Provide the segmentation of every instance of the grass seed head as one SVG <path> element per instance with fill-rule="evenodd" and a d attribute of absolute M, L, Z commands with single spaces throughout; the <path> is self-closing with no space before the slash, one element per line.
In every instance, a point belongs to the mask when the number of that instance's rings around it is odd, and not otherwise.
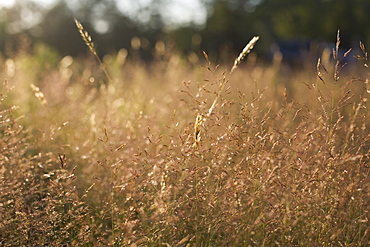
<path fill-rule="evenodd" d="M 252 50 L 254 46 L 259 39 L 259 36 L 254 36 L 251 40 L 245 47 L 236 59 L 235 58 L 234 64 L 232 68 L 230 73 L 232 73 L 237 67 L 248 53 Z"/>
<path fill-rule="evenodd" d="M 201 133 L 200 128 L 202 124 L 204 119 L 201 114 L 198 113 L 194 126 L 194 142 L 193 146 L 196 147 L 198 146 L 201 138 Z"/>
<path fill-rule="evenodd" d="M 40 102 L 42 105 L 47 106 L 47 101 L 44 96 L 44 94 L 40 91 L 39 87 L 38 87 L 33 84 L 30 85 L 32 90 L 34 93 L 34 94 Z"/>
<path fill-rule="evenodd" d="M 87 33 L 89 32 L 85 31 L 83 25 L 76 19 L 74 19 L 76 25 L 82 38 L 87 46 L 88 46 L 89 50 L 96 56 L 97 56 L 97 54 L 94 43 L 93 44 L 91 36 Z"/>

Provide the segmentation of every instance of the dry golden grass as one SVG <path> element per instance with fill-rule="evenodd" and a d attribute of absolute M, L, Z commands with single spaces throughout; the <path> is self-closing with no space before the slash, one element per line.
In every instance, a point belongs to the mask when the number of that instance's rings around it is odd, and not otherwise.
<path fill-rule="evenodd" d="M 87 31 L 86 32 L 82 24 L 76 19 L 74 19 L 75 23 L 82 38 L 85 43 L 91 52 L 92 53 L 99 59 L 100 62 L 100 58 L 99 58 L 96 50 L 95 45 L 93 42 L 91 37 Z"/>
<path fill-rule="evenodd" d="M 365 47 L 361 56 L 362 65 L 339 71 L 336 59 L 323 67 L 320 61 L 308 69 L 281 76 L 282 63 L 265 66 L 250 63 L 240 64 L 240 56 L 231 77 L 223 66 L 213 66 L 209 60 L 204 68 L 191 66 L 176 54 L 163 54 L 170 60 L 158 61 L 145 68 L 128 60 L 123 63 L 119 54 L 111 54 L 103 59 L 115 79 L 108 83 L 99 61 L 60 58 L 48 71 L 42 70 L 36 53 L 32 56 L 23 53 L 13 58 L 20 66 L 10 73 L 4 60 L 0 74 L 9 81 L 1 87 L 0 137 L 0 245 L 5 246 L 69 246 L 346 246 L 366 246 L 370 245 L 369 211 L 370 185 L 369 172 L 370 148 L 368 87 L 369 69 L 362 64 L 368 64 Z M 34 91 L 30 87 L 30 81 L 35 82 Z M 40 104 L 44 98 L 47 108 Z"/>
<path fill-rule="evenodd" d="M 100 67 L 104 72 L 109 82 L 111 82 L 112 81 L 110 76 L 107 70 L 106 66 L 101 60 L 99 56 L 95 47 L 95 45 L 92 40 L 92 38 L 89 34 L 84 28 L 82 24 L 76 19 L 74 19 L 76 26 L 83 40 L 90 51 L 95 57 L 99 63 L 100 65 Z"/>
<path fill-rule="evenodd" d="M 234 71 L 244 58 L 254 47 L 254 46 L 259 39 L 259 37 L 258 36 L 254 36 L 251 41 L 247 44 L 243 50 L 236 59 L 235 58 L 234 64 L 230 72 L 230 74 Z"/>

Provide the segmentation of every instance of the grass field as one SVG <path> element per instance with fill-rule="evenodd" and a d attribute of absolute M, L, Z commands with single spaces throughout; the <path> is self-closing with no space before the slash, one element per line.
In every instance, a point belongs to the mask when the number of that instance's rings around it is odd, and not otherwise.
<path fill-rule="evenodd" d="M 0 59 L 1 90 L 0 113 L 0 246 L 272 246 L 370 246 L 370 172 L 369 70 L 365 47 L 360 55 L 359 64 L 346 66 L 341 72 L 340 56 L 336 60 L 323 59 L 318 63 L 305 62 L 304 69 L 287 71 L 278 56 L 270 65 L 255 63 L 253 54 L 238 63 L 238 67 L 230 74 L 231 63 L 217 66 L 199 54 L 199 63 L 193 63 L 173 52 L 167 52 L 161 47 L 154 62 L 149 65 L 131 57 L 131 50 L 105 56 L 99 63 L 94 55 L 83 59 L 68 57 L 62 58 L 45 46 L 39 44 L 32 50 L 25 48 L 12 56 Z"/>

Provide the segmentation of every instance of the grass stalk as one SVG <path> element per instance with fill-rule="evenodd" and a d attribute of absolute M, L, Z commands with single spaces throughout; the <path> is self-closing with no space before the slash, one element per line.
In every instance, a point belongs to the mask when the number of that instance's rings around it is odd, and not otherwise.
<path fill-rule="evenodd" d="M 92 40 L 92 38 L 89 34 L 84 28 L 82 24 L 75 18 L 74 20 L 80 34 L 80 35 L 88 48 L 89 48 L 90 52 L 94 55 L 98 62 L 100 67 L 103 71 L 109 82 L 110 83 L 112 83 L 112 80 L 107 70 L 107 66 L 101 60 L 97 52 L 95 45 Z"/>

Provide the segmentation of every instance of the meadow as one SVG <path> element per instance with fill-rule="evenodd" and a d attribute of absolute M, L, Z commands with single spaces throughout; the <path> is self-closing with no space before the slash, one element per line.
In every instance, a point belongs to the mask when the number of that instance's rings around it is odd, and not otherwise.
<path fill-rule="evenodd" d="M 51 49 L 41 44 L 29 49 L 25 40 L 22 49 L 10 56 L 0 58 L 0 136 L 0 246 L 277 246 L 370 246 L 370 169 L 369 62 L 364 44 L 360 44 L 359 54 L 349 53 L 345 56 L 358 55 L 358 63 L 345 66 L 336 52 L 313 62 L 306 61 L 301 69 L 289 70 L 277 54 L 271 64 L 258 63 L 253 53 L 236 59 L 236 64 L 215 64 L 205 53 L 192 56 L 190 60 L 161 44 L 156 46 L 154 62 L 145 65 L 135 54 L 135 49 L 121 50 L 98 59 L 95 48 L 85 32 L 85 42 L 92 53 L 84 58 L 61 57 Z"/>

